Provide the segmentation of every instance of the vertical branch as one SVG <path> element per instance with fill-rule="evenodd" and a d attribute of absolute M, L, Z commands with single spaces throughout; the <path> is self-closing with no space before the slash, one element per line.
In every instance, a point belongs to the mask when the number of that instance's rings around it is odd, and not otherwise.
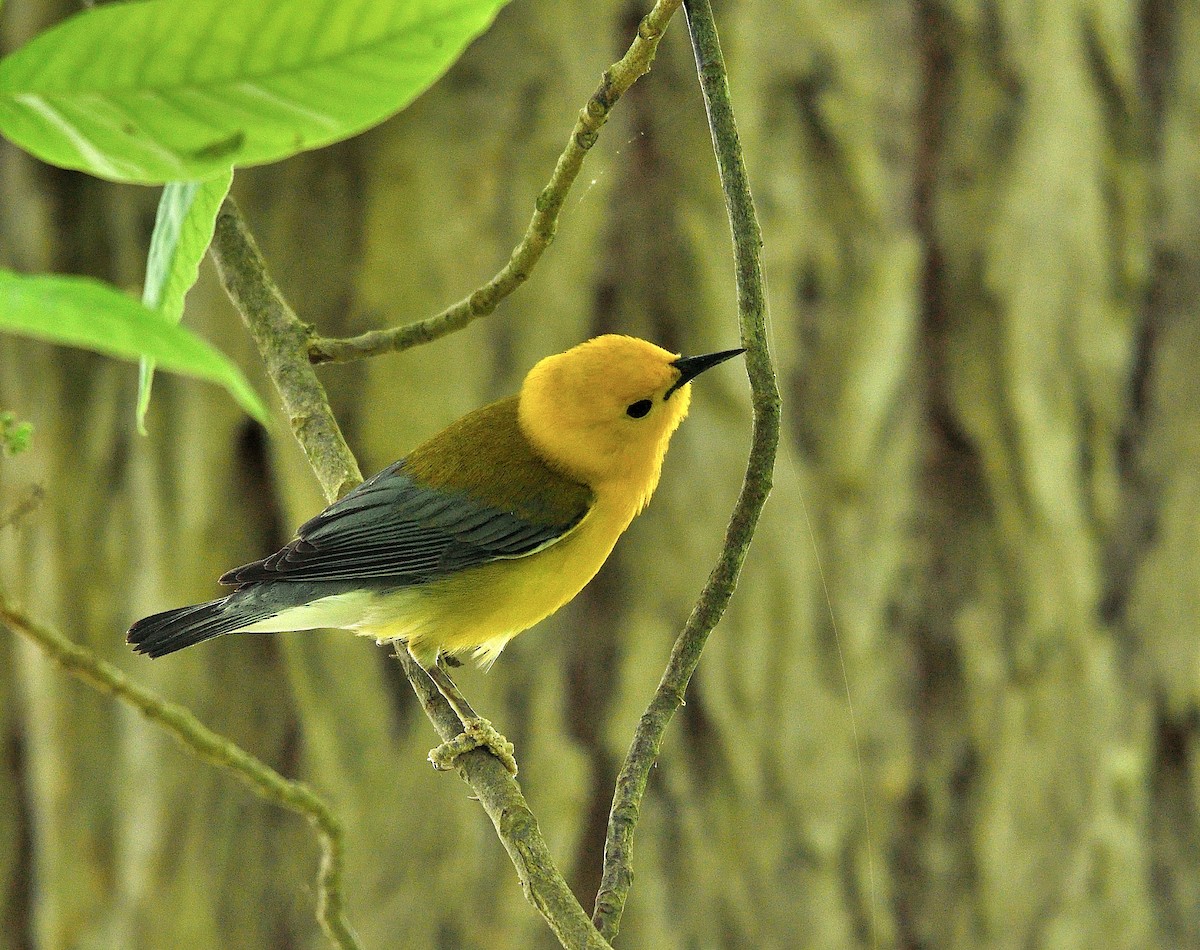
<path fill-rule="evenodd" d="M 649 773 L 659 755 L 666 728 L 683 701 L 687 685 L 699 661 L 706 639 L 721 617 L 733 593 L 760 514 L 769 494 L 779 433 L 780 401 L 766 335 L 767 307 L 761 261 L 761 236 L 735 122 L 725 67 L 709 0 L 685 0 L 684 5 L 718 165 L 733 241 L 740 330 L 751 388 L 754 419 L 751 450 L 743 483 L 726 532 L 722 553 L 674 646 L 658 688 L 640 721 L 618 778 L 607 832 L 602 880 L 593 915 L 593 923 L 610 943 L 616 937 L 632 880 L 632 845 Z"/>

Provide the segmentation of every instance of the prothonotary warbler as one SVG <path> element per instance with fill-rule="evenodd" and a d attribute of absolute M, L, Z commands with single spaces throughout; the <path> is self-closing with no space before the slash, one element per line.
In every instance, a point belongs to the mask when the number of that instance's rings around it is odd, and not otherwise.
<path fill-rule="evenodd" d="M 268 633 L 318 628 L 344 628 L 384 640 L 402 640 L 462 716 L 468 733 L 491 729 L 471 711 L 437 663 L 439 655 L 469 653 L 489 665 L 512 638 L 565 605 L 593 578 L 632 519 L 645 507 L 657 485 L 669 440 L 689 409 L 691 379 L 744 350 L 682 358 L 642 339 L 606 334 L 538 362 L 527 375 L 519 393 L 468 413 L 301 526 L 295 539 L 271 556 L 228 572 L 219 581 L 236 589 L 224 598 L 149 616 L 132 625 L 127 638 L 137 652 L 158 657 L 227 633 Z M 488 738 L 464 746 L 497 744 Z"/>

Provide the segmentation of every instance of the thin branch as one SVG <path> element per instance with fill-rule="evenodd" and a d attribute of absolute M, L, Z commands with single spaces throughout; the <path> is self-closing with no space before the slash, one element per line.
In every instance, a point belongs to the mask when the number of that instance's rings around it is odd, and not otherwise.
<path fill-rule="evenodd" d="M 681 703 L 708 636 L 721 617 L 733 593 L 760 514 L 769 494 L 779 433 L 780 402 L 766 336 L 767 305 L 761 263 L 761 237 L 736 128 L 723 59 L 709 0 L 685 0 L 684 4 L 714 145 L 733 238 L 740 330 L 752 392 L 754 419 L 751 449 L 744 481 L 728 526 L 721 555 L 672 650 L 669 662 L 654 696 L 639 723 L 618 779 L 606 839 L 602 880 L 592 920 L 608 941 L 615 939 L 632 879 L 632 844 L 648 776 L 660 753 L 664 732 Z"/>
<path fill-rule="evenodd" d="M 312 329 L 300 321 L 270 277 L 264 259 L 236 204 L 227 197 L 217 215 L 213 240 L 210 249 L 224 287 L 242 317 L 280 394 L 296 439 L 303 448 L 328 500 L 336 500 L 362 481 L 360 470 L 329 408 L 325 391 L 306 360 L 296 360 L 295 353 L 304 353 L 312 337 Z"/>
<path fill-rule="evenodd" d="M 319 476 L 329 502 L 361 480 L 356 462 L 347 448 L 322 387 L 308 359 L 306 345 L 308 331 L 282 299 L 235 204 L 227 198 L 218 216 L 212 251 L 230 294 L 260 349 L 268 371 L 286 406 L 304 406 L 306 425 L 293 425 L 295 436 Z M 476 749 L 455 758 L 455 770 L 469 784 L 492 821 L 515 866 L 527 899 L 543 916 L 563 945 L 571 950 L 609 950 L 555 866 L 548 847 L 515 779 L 494 755 L 483 749 Z M 462 732 L 462 724 L 440 692 L 406 650 L 400 649 L 396 654 L 432 725 L 444 741 Z"/>
<path fill-rule="evenodd" d="M 45 491 L 41 485 L 33 484 L 26 490 L 25 497 L 5 511 L 0 514 L 0 530 L 17 524 L 37 509 L 44 499 Z"/>
<path fill-rule="evenodd" d="M 187 708 L 165 700 L 130 680 L 124 673 L 51 628 L 41 624 L 8 603 L 0 599 L 0 621 L 34 642 L 55 662 L 72 675 L 96 689 L 129 704 L 149 720 L 164 728 L 195 755 L 235 774 L 263 798 L 305 816 L 319 832 L 322 854 L 318 878 L 318 918 L 329 939 L 342 950 L 357 950 L 360 946 L 344 915 L 344 834 L 339 820 L 327 804 L 303 783 L 290 781 L 228 739 L 206 728 Z"/>
<path fill-rule="evenodd" d="M 600 85 L 581 111 L 549 181 L 537 199 L 534 212 L 524 235 L 501 270 L 487 283 L 435 316 L 393 329 L 372 331 L 346 340 L 315 338 L 308 343 L 308 355 L 313 363 L 344 362 L 403 350 L 435 340 L 463 328 L 478 318 L 492 313 L 500 302 L 524 282 L 554 238 L 558 217 L 567 195 L 614 104 L 639 78 L 650 70 L 660 39 L 682 0 L 658 0 L 640 24 L 636 36 L 625 56 L 603 73 Z"/>
<path fill-rule="evenodd" d="M 491 820 L 516 869 L 526 898 L 544 917 L 563 947 L 574 950 L 612 950 L 611 945 L 598 932 L 559 872 L 536 820 L 525 799 L 516 780 L 494 755 L 480 747 L 454 759 L 456 771 L 472 788 Z M 398 647 L 395 653 L 426 713 L 443 741 L 450 741 L 462 730 L 461 723 L 427 674 L 403 647 Z"/>

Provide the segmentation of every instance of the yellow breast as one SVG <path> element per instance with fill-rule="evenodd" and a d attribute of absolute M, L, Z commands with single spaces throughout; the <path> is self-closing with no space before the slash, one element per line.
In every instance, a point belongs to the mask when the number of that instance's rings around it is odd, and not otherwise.
<path fill-rule="evenodd" d="M 472 653 L 484 664 L 491 664 L 513 636 L 531 627 L 570 601 L 595 575 L 638 510 L 614 493 L 599 494 L 591 511 L 570 534 L 538 553 L 517 559 L 495 561 L 422 586 L 374 596 L 355 629 L 379 639 L 404 639 L 422 662 L 433 660 L 439 651 L 456 654 Z"/>

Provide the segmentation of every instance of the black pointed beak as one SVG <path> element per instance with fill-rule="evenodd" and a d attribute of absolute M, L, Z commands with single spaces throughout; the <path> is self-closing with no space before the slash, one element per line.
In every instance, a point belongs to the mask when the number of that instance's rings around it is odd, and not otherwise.
<path fill-rule="evenodd" d="M 670 397 L 675 391 L 702 373 L 724 362 L 745 352 L 744 348 L 730 350 L 697 356 L 679 358 L 671 364 L 680 371 L 680 377 L 667 391 L 664 396 L 664 401 Z"/>

